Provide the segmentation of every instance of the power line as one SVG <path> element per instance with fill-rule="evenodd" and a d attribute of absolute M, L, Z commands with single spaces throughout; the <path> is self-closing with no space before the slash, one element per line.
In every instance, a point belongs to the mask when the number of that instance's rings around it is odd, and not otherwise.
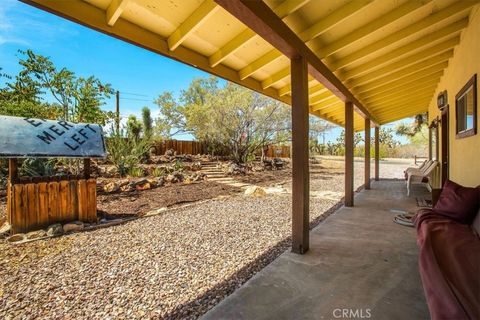
<path fill-rule="evenodd" d="M 152 100 L 146 99 L 129 98 L 124 98 L 122 97 L 119 99 L 124 100 L 139 101 L 152 102 Z M 123 95 L 123 92 L 122 93 Z"/>
<path fill-rule="evenodd" d="M 135 93 L 125 92 L 121 91 L 122 94 L 137 96 L 149 97 L 147 96 L 149 95 Z"/>

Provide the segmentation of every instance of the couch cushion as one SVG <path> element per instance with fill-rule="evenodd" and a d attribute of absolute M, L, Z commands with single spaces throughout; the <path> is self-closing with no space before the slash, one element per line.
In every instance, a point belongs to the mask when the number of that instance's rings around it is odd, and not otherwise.
<path fill-rule="evenodd" d="M 480 319 L 480 280 L 478 276 L 480 265 L 480 240 L 472 231 L 469 225 L 459 223 L 447 217 L 440 215 L 429 209 L 423 209 L 418 211 L 414 219 L 417 229 L 417 242 L 420 248 L 419 257 L 419 269 L 430 313 L 431 319 L 435 320 L 458 319 Z"/>
<path fill-rule="evenodd" d="M 479 236 L 480 238 L 480 207 L 478 211 L 478 212 L 473 222 L 472 223 L 472 227 L 476 232 L 478 237 Z"/>
<path fill-rule="evenodd" d="M 437 213 L 450 218 L 461 223 L 470 224 L 474 219 L 480 206 L 480 188 L 471 188 L 462 186 L 452 181 L 448 180 L 445 183 L 439 198 L 433 210 Z"/>

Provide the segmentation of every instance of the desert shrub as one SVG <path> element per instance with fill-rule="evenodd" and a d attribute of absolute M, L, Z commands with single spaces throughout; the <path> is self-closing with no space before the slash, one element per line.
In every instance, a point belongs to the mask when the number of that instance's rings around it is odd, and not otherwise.
<path fill-rule="evenodd" d="M 182 161 L 178 160 L 177 159 L 173 167 L 174 171 L 183 171 L 184 169 L 184 165 Z"/>
<path fill-rule="evenodd" d="M 138 139 L 128 139 L 123 137 L 121 133 L 112 135 L 107 141 L 108 159 L 116 166 L 117 170 L 121 176 L 124 176 L 136 167 L 137 167 L 141 160 L 148 154 L 150 147 L 150 143 L 148 140 Z"/>
<path fill-rule="evenodd" d="M 164 168 L 160 167 L 157 167 L 153 169 L 152 174 L 155 177 L 160 177 L 164 176 L 166 172 Z"/>
<path fill-rule="evenodd" d="M 144 170 L 140 167 L 135 166 L 135 167 L 130 168 L 129 172 L 127 173 L 132 177 L 144 177 L 145 175 L 145 174 Z"/>
<path fill-rule="evenodd" d="M 32 158 L 26 158 L 22 163 L 19 169 L 19 173 L 21 176 L 36 177 L 51 176 L 55 174 L 55 164 L 54 159 Z"/>

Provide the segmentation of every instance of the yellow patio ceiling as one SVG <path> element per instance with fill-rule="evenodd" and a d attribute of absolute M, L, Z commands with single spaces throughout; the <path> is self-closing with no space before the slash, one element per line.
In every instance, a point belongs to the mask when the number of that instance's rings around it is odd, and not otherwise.
<path fill-rule="evenodd" d="M 461 40 L 461 32 L 468 24 L 470 11 L 478 4 L 480 0 L 409 0 L 405 1 L 393 0 L 265 0 L 266 4 L 327 67 L 341 82 L 376 123 L 382 124 L 427 111 L 429 98 L 433 96 L 436 86 L 455 51 L 455 47 Z M 22 0 L 27 3 L 105 33 L 235 82 L 289 104 L 291 100 L 290 93 L 290 67 L 288 58 L 224 9 L 225 0 Z M 309 80 L 310 113 L 340 125 L 344 125 L 344 103 L 312 76 Z M 354 120 L 355 131 L 364 129 L 364 120 L 356 114 Z"/>

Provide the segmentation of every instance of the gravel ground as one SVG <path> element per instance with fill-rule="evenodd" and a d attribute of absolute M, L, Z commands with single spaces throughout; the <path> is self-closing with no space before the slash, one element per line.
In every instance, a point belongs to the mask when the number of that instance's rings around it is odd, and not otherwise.
<path fill-rule="evenodd" d="M 184 209 L 157 216 L 141 219 L 119 226 L 15 246 L 0 244 L 2 255 L 0 266 L 0 318 L 44 319 L 59 318 L 83 319 L 102 318 L 196 318 L 217 303 L 288 247 L 288 237 L 291 231 L 290 206 L 290 197 L 277 195 L 263 198 L 236 197 L 209 201 Z M 311 208 L 311 219 L 317 218 L 336 203 L 330 200 L 312 199 Z"/>
<path fill-rule="evenodd" d="M 215 305 L 289 247 L 291 227 L 291 200 L 289 195 L 277 194 L 261 198 L 239 196 L 210 200 L 162 214 L 133 221 L 123 225 L 15 246 L 0 241 L 0 319 L 77 319 L 196 318 Z M 343 175 L 342 162 L 332 159 L 311 167 L 311 191 L 325 190 L 343 191 Z M 317 224 L 338 206 L 338 201 L 319 198 L 311 198 L 310 216 L 313 224 Z M 406 165 L 402 163 L 382 168 L 394 176 L 400 175 Z M 363 182 L 363 164 L 359 161 L 355 166 L 355 179 L 357 186 Z"/>

